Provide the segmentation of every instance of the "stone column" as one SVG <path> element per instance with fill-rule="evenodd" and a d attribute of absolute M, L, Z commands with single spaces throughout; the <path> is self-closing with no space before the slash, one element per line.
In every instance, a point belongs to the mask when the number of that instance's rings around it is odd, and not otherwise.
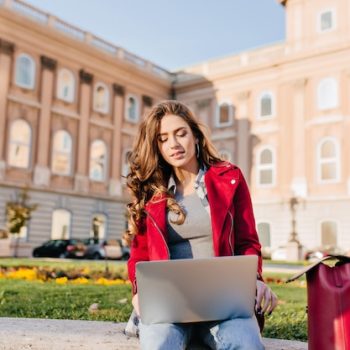
<path fill-rule="evenodd" d="M 50 130 L 51 120 L 51 109 L 53 92 L 54 74 L 56 68 L 57 62 L 49 57 L 41 56 L 42 73 L 41 80 L 41 108 L 40 112 L 38 133 L 37 154 L 37 162 L 34 169 L 34 184 L 38 186 L 49 186 L 50 182 L 49 150 L 51 149 L 50 144 L 50 138 L 51 134 Z"/>
<path fill-rule="evenodd" d="M 251 169 L 252 155 L 251 153 L 252 149 L 251 144 L 250 123 L 248 117 L 248 108 L 250 93 L 246 91 L 241 93 L 237 96 L 238 103 L 236 111 L 236 118 L 235 123 L 237 123 L 236 129 L 237 133 L 237 164 L 241 169 L 248 183 L 249 182 Z"/>
<path fill-rule="evenodd" d="M 14 49 L 14 44 L 4 40 L 0 39 L 0 98 L 0 181 L 4 179 L 5 175 L 5 156 L 4 152 L 5 148 L 6 132 L 7 106 L 7 97 L 10 83 L 11 71 L 11 62 Z"/>
<path fill-rule="evenodd" d="M 78 137 L 77 150 L 77 171 L 75 177 L 75 191 L 87 193 L 89 188 L 88 167 L 89 166 L 88 161 L 90 159 L 89 150 L 89 136 L 88 132 L 89 128 L 90 108 L 91 102 L 91 86 L 93 79 L 93 75 L 81 69 L 79 73 L 80 79 L 80 104 L 79 108 L 80 112 L 80 117 Z"/>
<path fill-rule="evenodd" d="M 117 84 L 113 84 L 114 99 L 113 102 L 113 120 L 114 128 L 113 130 L 112 153 L 111 176 L 109 186 L 109 194 L 112 196 L 122 196 L 121 172 L 122 158 L 121 160 L 122 152 L 122 133 L 121 133 L 123 117 L 124 105 L 124 94 L 125 92 L 123 87 Z"/>
<path fill-rule="evenodd" d="M 292 122 L 292 136 L 293 134 L 292 143 L 292 178 L 291 189 L 294 196 L 303 198 L 307 196 L 306 164 L 305 151 L 305 101 L 305 93 L 306 79 L 302 79 L 295 81 L 294 86 L 293 106 L 292 107 L 293 112 L 291 116 Z"/>

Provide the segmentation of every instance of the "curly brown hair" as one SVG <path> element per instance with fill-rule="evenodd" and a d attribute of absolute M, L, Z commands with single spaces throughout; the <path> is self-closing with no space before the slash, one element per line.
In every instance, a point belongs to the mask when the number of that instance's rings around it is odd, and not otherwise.
<path fill-rule="evenodd" d="M 194 136 L 198 141 L 199 149 L 198 162 L 209 167 L 214 164 L 222 161 L 208 136 L 208 132 L 207 127 L 199 122 L 187 106 L 177 101 L 171 100 L 166 100 L 154 106 L 140 125 L 138 135 L 133 146 L 133 150 L 129 153 L 128 160 L 130 171 L 127 177 L 127 186 L 132 196 L 133 201 L 127 205 L 128 215 L 128 229 L 125 233 L 124 238 L 130 243 L 132 239 L 138 232 L 140 223 L 145 215 L 145 205 L 152 198 L 159 195 L 160 200 L 167 200 L 167 209 L 178 215 L 177 220 L 173 221 L 178 224 L 182 224 L 185 218 L 185 214 L 183 210 L 174 198 L 173 194 L 169 192 L 167 187 L 169 179 L 173 171 L 172 166 L 167 163 L 162 156 L 159 150 L 158 143 L 158 136 L 162 118 L 167 115 L 175 115 L 184 119 L 191 129 Z"/>

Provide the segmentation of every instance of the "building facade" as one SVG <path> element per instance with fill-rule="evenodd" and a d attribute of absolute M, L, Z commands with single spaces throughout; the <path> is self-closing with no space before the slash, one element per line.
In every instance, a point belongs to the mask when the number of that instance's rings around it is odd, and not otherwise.
<path fill-rule="evenodd" d="M 286 244 L 293 230 L 292 220 L 300 241 L 307 249 L 319 246 L 350 249 L 350 218 L 347 214 L 350 208 L 350 63 L 350 5 L 347 0 L 290 0 L 280 2 L 286 11 L 286 42 L 265 47 L 187 67 L 181 71 L 170 72 L 88 33 L 17 0 L 0 1 L 0 228 L 6 226 L 5 205 L 23 187 L 29 188 L 32 203 L 40 204 L 28 226 L 22 233 L 23 239 L 34 246 L 46 239 L 68 237 L 85 238 L 97 230 L 101 238 L 119 238 L 125 227 L 125 205 L 127 198 L 122 176 L 127 172 L 126 159 L 142 116 L 154 103 L 174 96 L 187 104 L 210 129 L 211 137 L 222 156 L 241 167 L 250 185 L 260 238 L 266 250 L 271 251 Z"/>

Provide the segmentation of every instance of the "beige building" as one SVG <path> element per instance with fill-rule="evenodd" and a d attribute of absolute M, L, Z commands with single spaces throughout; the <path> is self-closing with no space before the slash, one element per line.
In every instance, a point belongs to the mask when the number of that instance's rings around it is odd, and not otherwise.
<path fill-rule="evenodd" d="M 4 206 L 19 188 L 28 185 L 33 202 L 40 205 L 22 238 L 30 244 L 35 245 L 52 237 L 86 237 L 91 234 L 93 222 L 98 222 L 99 237 L 119 237 L 124 229 L 125 190 L 121 176 L 127 171 L 125 159 L 143 114 L 154 102 L 174 96 L 188 104 L 202 120 L 210 126 L 212 138 L 221 154 L 241 167 L 251 188 L 260 238 L 266 249 L 273 251 L 289 242 L 294 217 L 299 240 L 308 248 L 336 246 L 346 250 L 350 248 L 350 81 L 350 3 L 346 0 L 295 0 L 281 1 L 286 11 L 287 38 L 285 42 L 188 67 L 172 73 L 88 33 L 17 0 L 7 0 L 0 3 L 0 227 L 5 225 Z M 292 211 L 289 203 L 298 201 Z"/>

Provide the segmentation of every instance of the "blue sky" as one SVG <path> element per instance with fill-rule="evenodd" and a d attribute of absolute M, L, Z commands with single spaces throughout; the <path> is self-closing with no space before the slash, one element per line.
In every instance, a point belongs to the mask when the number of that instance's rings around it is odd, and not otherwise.
<path fill-rule="evenodd" d="M 25 0 L 30 4 L 54 15 L 82 29 L 90 32 L 108 41 L 124 48 L 163 67 L 171 70 L 195 63 L 240 52 L 246 50 L 283 41 L 285 37 L 285 17 L 284 8 L 275 0 Z"/>

